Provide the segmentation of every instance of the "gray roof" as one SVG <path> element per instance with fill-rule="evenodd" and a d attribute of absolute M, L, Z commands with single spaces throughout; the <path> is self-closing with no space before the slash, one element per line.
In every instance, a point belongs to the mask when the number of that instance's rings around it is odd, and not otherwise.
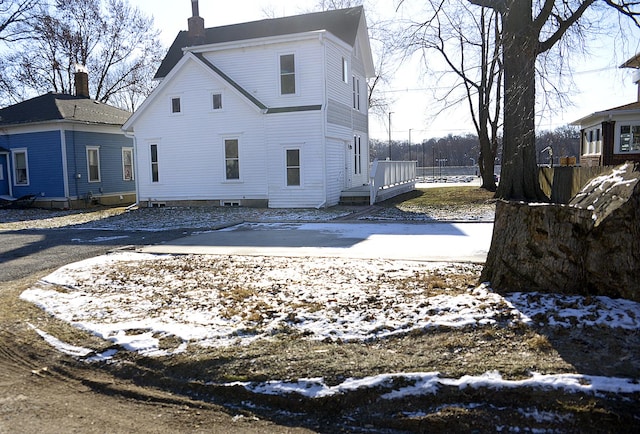
<path fill-rule="evenodd" d="M 362 5 L 358 7 L 305 14 L 297 16 L 269 19 L 205 29 L 205 39 L 198 45 L 204 45 L 245 40 L 324 30 L 328 31 L 345 42 L 353 46 L 355 42 L 359 24 L 364 11 Z M 155 79 L 164 78 L 179 61 L 183 55 L 183 48 L 195 45 L 190 39 L 187 31 L 180 31 L 167 53 L 155 75 Z"/>
<path fill-rule="evenodd" d="M 0 109 L 0 126 L 4 126 L 63 120 L 85 123 L 122 126 L 132 113 L 88 98 L 63 94 L 49 93 Z"/>

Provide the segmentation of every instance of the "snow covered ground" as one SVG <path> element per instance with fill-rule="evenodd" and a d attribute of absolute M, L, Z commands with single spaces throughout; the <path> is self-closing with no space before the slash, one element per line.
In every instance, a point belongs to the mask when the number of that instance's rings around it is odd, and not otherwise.
<path fill-rule="evenodd" d="M 541 324 L 557 327 L 591 326 L 640 330 L 640 303 L 597 296 L 588 298 L 532 293 L 516 293 L 504 298 L 485 285 L 465 290 L 427 290 L 419 283 L 427 274 L 437 271 L 444 275 L 467 272 L 477 265 L 334 258 L 297 258 L 207 255 L 154 255 L 131 252 L 120 252 L 68 265 L 50 275 L 22 294 L 22 298 L 36 304 L 54 316 L 113 343 L 126 350 L 157 357 L 189 351 L 190 346 L 200 347 L 244 345 L 282 333 L 295 333 L 308 339 L 354 341 L 400 335 L 431 327 L 460 327 L 501 323 Z M 384 397 L 393 398 L 415 394 L 435 393 L 439 385 L 500 388 L 535 387 L 560 389 L 569 392 L 588 392 L 639 393 L 640 389 L 637 379 L 596 377 L 580 375 L 541 375 L 532 371 L 530 378 L 516 381 L 503 379 L 497 371 L 474 377 L 443 378 L 437 373 L 392 373 L 370 378 L 350 379 L 337 386 L 327 386 L 322 379 L 301 379 L 295 382 L 270 381 L 263 383 L 229 383 L 228 387 L 240 385 L 259 393 L 299 393 L 317 397 L 389 383 L 391 378 L 403 376 L 412 381 L 413 386 L 391 392 Z M 90 349 L 71 346 L 38 329 L 42 337 L 61 351 L 89 362 L 107 360 L 115 355 L 116 349 L 100 355 Z M 170 336 L 172 348 L 162 347 L 161 342 Z"/>
<path fill-rule="evenodd" d="M 118 348 L 99 354 L 92 349 L 70 345 L 34 326 L 35 332 L 60 351 L 90 363 L 112 359 L 118 351 L 134 351 L 154 358 L 188 351 L 192 348 L 249 344 L 282 333 L 294 333 L 307 339 L 355 341 L 402 335 L 430 327 L 457 327 L 502 323 L 559 327 L 597 327 L 640 331 L 640 303 L 601 297 L 573 297 L 533 293 L 500 296 L 485 285 L 464 290 L 427 290 L 419 283 L 426 274 L 437 272 L 445 275 L 475 271 L 479 265 L 357 258 L 244 256 L 240 255 L 159 255 L 131 252 L 119 252 L 63 267 L 24 292 L 21 297 L 60 319 L 113 343 Z M 160 230 L 186 228 L 206 230 L 239 222 L 320 222 L 349 216 L 348 209 L 323 210 L 179 209 L 169 208 L 124 212 L 100 211 L 93 215 L 33 210 L 0 213 L 0 230 L 73 226 L 79 229 Z M 448 379 L 435 372 L 410 373 L 396 372 L 373 377 L 349 379 L 338 385 L 327 385 L 322 378 L 300 379 L 294 382 L 275 379 L 262 383 L 228 383 L 229 387 L 241 386 L 258 393 L 273 394 L 297 393 L 311 397 L 327 396 L 359 388 L 393 384 L 393 378 L 404 377 L 408 386 L 390 391 L 384 398 L 393 399 L 411 395 L 436 393 L 439 386 L 504 388 L 535 387 L 590 393 L 640 393 L 638 378 L 611 378 L 569 374 L 542 374 L 531 372 L 529 379 L 504 380 L 499 372 L 488 372 L 483 375 Z M 397 211 L 360 216 L 361 220 L 415 219 L 425 221 L 492 221 L 491 206 L 453 214 L 438 210 L 430 215 Z"/>

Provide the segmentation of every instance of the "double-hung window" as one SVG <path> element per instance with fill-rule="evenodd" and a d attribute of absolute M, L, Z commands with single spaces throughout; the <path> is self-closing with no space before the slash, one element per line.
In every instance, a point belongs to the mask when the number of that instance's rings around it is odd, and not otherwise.
<path fill-rule="evenodd" d="M 133 179 L 133 148 L 123 148 L 122 151 L 123 178 L 124 181 L 132 181 Z"/>
<path fill-rule="evenodd" d="M 360 79 L 354 76 L 352 77 L 353 95 L 353 109 L 360 110 Z"/>
<path fill-rule="evenodd" d="M 286 186 L 301 186 L 301 177 L 300 154 L 300 149 L 286 149 Z"/>
<path fill-rule="evenodd" d="M 343 57 L 342 60 L 342 81 L 348 85 L 348 63 L 347 59 Z"/>
<path fill-rule="evenodd" d="M 280 90 L 282 95 L 295 94 L 296 92 L 295 65 L 295 58 L 294 54 L 280 55 Z"/>
<path fill-rule="evenodd" d="M 359 136 L 354 136 L 354 145 L 353 143 L 354 151 L 354 174 L 357 174 L 355 175 L 361 174 L 362 167 L 361 156 L 361 137 Z"/>
<path fill-rule="evenodd" d="M 150 144 L 150 152 L 151 174 L 151 180 L 155 183 L 159 182 L 159 173 L 158 144 Z"/>
<path fill-rule="evenodd" d="M 100 160 L 99 147 L 86 147 L 87 162 L 88 182 L 100 182 L 101 179 L 100 174 Z"/>
<path fill-rule="evenodd" d="M 222 95 L 221 93 L 216 93 L 212 94 L 212 109 L 215 110 L 221 110 L 223 106 Z"/>
<path fill-rule="evenodd" d="M 181 113 L 181 99 L 178 97 L 175 97 L 171 98 L 171 113 L 175 114 L 180 113 Z"/>
<path fill-rule="evenodd" d="M 18 186 L 22 186 L 29 185 L 28 159 L 27 150 L 25 149 L 23 150 L 14 150 L 12 153 L 13 158 L 14 174 L 14 184 Z"/>
<path fill-rule="evenodd" d="M 239 161 L 239 143 L 238 139 L 225 139 L 224 143 L 225 151 L 225 180 L 240 180 Z"/>
<path fill-rule="evenodd" d="M 640 151 L 640 125 L 620 125 L 620 152 L 635 152 Z"/>

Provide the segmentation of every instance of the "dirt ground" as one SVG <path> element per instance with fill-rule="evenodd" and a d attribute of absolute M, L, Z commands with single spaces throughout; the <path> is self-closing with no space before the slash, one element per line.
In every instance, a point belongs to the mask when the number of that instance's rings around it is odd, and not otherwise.
<path fill-rule="evenodd" d="M 580 327 L 561 329 L 544 326 L 539 328 L 501 324 L 461 329 L 428 329 L 402 336 L 359 343 L 339 342 L 311 342 L 298 336 L 285 334 L 272 341 L 241 347 L 199 350 L 163 358 L 147 358 L 123 351 L 113 364 L 88 365 L 55 351 L 30 328 L 30 323 L 76 345 L 97 348 L 108 345 L 44 314 L 40 309 L 19 299 L 20 293 L 60 265 L 54 264 L 18 278 L 0 279 L 0 433 L 133 433 L 187 432 L 192 433 L 413 432 L 611 432 L 638 431 L 638 394 L 586 394 L 528 388 L 502 389 L 442 387 L 437 394 L 391 400 L 380 399 L 388 390 L 382 387 L 351 392 L 327 398 L 308 399 L 297 396 L 271 396 L 254 394 L 240 387 L 220 387 L 225 382 L 324 377 L 328 384 L 336 384 L 347 378 L 398 372 L 439 372 L 450 379 L 497 370 L 507 379 L 522 379 L 531 373 L 577 373 L 599 376 L 640 378 L 640 333 L 602 327 Z M 450 286 L 462 291 L 478 282 L 479 268 L 454 278 Z M 9 261 L 2 266 L 20 267 L 18 262 Z"/>

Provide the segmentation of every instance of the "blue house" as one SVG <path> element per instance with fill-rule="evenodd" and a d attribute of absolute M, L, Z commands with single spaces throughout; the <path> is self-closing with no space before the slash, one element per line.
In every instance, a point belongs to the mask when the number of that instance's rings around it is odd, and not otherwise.
<path fill-rule="evenodd" d="M 134 158 L 133 141 L 122 132 L 121 127 L 132 113 L 89 99 L 86 73 L 76 73 L 76 95 L 48 93 L 0 110 L 0 203 L 6 204 L 19 198 L 30 197 L 36 206 L 56 208 L 76 208 L 98 203 L 106 205 L 126 204 L 135 202 Z"/>

